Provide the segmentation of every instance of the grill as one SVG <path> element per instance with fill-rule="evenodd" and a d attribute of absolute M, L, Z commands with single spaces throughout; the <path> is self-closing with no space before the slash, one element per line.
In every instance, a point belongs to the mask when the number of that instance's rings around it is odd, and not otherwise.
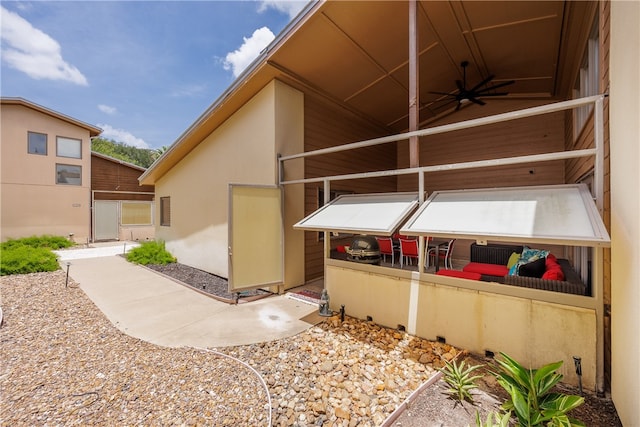
<path fill-rule="evenodd" d="M 347 251 L 347 259 L 354 262 L 379 265 L 381 260 L 380 248 L 378 242 L 374 236 L 369 236 L 364 235 L 353 238 L 351 245 Z"/>

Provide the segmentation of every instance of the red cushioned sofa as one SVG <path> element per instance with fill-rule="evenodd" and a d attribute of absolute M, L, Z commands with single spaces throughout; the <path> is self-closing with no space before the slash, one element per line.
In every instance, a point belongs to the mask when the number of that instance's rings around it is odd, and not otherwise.
<path fill-rule="evenodd" d="M 544 265 L 544 272 L 540 278 L 517 275 L 509 275 L 509 270 L 507 266 L 511 253 L 522 253 L 524 246 L 495 244 L 481 245 L 473 243 L 470 248 L 470 261 L 461 272 L 471 274 L 480 274 L 483 281 L 491 281 L 516 286 L 581 295 L 590 295 L 590 287 L 583 283 L 581 278 L 571 266 L 568 260 L 558 259 L 551 254 L 547 256 Z"/>

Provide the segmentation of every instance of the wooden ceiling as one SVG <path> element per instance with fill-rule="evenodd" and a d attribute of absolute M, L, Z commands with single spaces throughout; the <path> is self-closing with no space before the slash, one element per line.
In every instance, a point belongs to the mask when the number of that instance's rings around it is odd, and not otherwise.
<path fill-rule="evenodd" d="M 463 80 L 461 61 L 468 61 L 467 87 L 475 85 L 490 75 L 494 75 L 493 84 L 513 80 L 514 84 L 504 88 L 510 93 L 504 98 L 564 99 L 570 91 L 569 84 L 576 77 L 561 76 L 576 69 L 575 63 L 580 60 L 595 8 L 596 2 L 530 1 L 505 1 L 491 2 L 469 1 L 418 1 L 418 26 L 420 121 L 422 125 L 456 106 L 434 92 L 456 93 L 456 80 Z M 281 78 L 289 78 L 367 117 L 392 131 L 399 132 L 408 129 L 409 47 L 408 31 L 409 13 L 408 3 L 403 1 L 329 1 L 323 3 L 268 56 L 267 63 L 281 74 Z"/>

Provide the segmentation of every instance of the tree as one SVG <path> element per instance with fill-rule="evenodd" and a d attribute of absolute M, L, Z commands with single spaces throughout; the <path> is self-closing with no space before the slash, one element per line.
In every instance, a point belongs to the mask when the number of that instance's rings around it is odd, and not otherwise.
<path fill-rule="evenodd" d="M 106 155 L 130 163 L 146 168 L 148 168 L 158 156 L 157 155 L 156 150 L 148 149 L 142 149 L 131 146 L 105 138 L 97 137 L 92 140 L 91 147 L 92 151 Z"/>

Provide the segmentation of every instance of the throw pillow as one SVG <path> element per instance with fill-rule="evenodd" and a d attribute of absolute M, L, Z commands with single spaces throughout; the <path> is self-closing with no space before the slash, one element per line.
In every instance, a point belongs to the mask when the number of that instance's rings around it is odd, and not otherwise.
<path fill-rule="evenodd" d="M 544 259 L 549 254 L 549 250 L 541 250 L 529 248 L 525 246 L 521 255 L 518 261 L 509 271 L 509 275 L 520 275 L 519 270 L 520 266 L 539 259 Z"/>
<path fill-rule="evenodd" d="M 521 265 L 518 270 L 518 275 L 528 277 L 541 278 L 545 272 L 546 268 L 546 258 L 539 258 L 534 261 Z"/>
<path fill-rule="evenodd" d="M 559 265 L 553 267 L 546 270 L 542 277 L 542 279 L 553 280 L 564 281 L 565 279 L 564 273 L 560 265 L 558 264 Z"/>
<path fill-rule="evenodd" d="M 507 268 L 511 269 L 518 261 L 520 259 L 520 255 L 519 253 L 513 252 L 509 258 L 507 265 Z"/>

